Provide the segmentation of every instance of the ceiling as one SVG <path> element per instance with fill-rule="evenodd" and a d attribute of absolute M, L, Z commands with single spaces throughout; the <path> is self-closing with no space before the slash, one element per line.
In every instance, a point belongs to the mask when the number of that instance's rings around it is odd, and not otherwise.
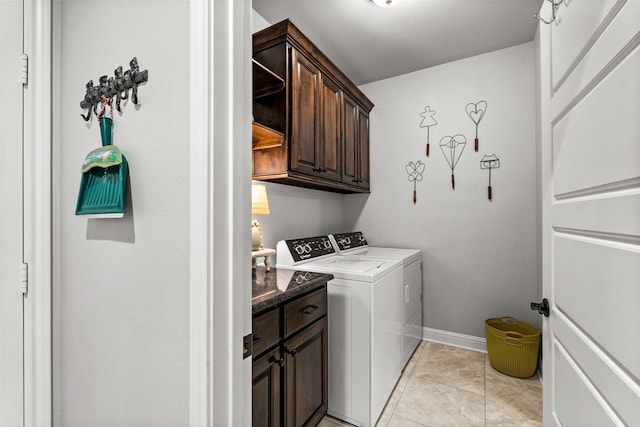
<path fill-rule="evenodd" d="M 369 0 L 253 0 L 253 9 L 272 24 L 288 18 L 324 52 L 355 84 L 359 85 L 388 78 L 452 61 L 520 44 L 533 40 L 538 22 L 533 16 L 539 10 L 544 0 L 403 0 L 395 6 L 387 8 L 378 7 Z"/>

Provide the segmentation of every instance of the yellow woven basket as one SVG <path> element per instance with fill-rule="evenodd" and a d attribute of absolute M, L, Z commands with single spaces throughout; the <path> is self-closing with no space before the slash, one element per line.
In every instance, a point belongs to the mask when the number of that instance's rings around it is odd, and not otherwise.
<path fill-rule="evenodd" d="M 528 378 L 535 374 L 537 366 L 541 333 L 539 329 L 529 324 L 510 317 L 490 318 L 485 321 L 486 343 L 490 363 L 493 368 L 507 375 L 520 378 Z"/>

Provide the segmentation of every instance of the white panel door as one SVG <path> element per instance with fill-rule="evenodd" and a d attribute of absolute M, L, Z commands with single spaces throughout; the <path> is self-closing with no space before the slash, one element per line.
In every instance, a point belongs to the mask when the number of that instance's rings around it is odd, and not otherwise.
<path fill-rule="evenodd" d="M 544 426 L 640 426 L 640 259 L 640 0 L 559 1 L 556 22 L 540 26 L 541 135 L 543 210 L 543 291 L 551 305 L 550 316 L 543 323 Z"/>
<path fill-rule="evenodd" d="M 21 68 L 23 8 L 22 0 L 0 0 L 0 7 L 0 426 L 23 426 L 24 396 L 23 376 L 23 297 L 19 285 L 19 268 L 23 259 L 23 188 L 22 169 L 23 165 L 22 98 Z"/>

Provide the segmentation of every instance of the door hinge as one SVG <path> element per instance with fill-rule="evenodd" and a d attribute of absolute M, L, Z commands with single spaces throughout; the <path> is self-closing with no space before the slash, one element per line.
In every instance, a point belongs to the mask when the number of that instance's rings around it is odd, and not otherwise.
<path fill-rule="evenodd" d="M 23 87 L 28 85 L 28 55 L 25 53 L 22 54 L 21 63 L 22 61 L 21 70 L 21 77 Z"/>
<path fill-rule="evenodd" d="M 20 280 L 20 291 L 22 294 L 26 294 L 28 290 L 28 264 L 24 263 L 22 263 L 20 267 L 19 282 Z"/>
<path fill-rule="evenodd" d="M 248 357 L 252 356 L 253 348 L 253 336 L 252 334 L 248 334 L 243 337 L 243 359 L 245 359 Z"/>

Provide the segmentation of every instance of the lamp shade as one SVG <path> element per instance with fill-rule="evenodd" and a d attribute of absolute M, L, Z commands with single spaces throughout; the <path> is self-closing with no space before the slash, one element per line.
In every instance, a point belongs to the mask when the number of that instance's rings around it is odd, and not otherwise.
<path fill-rule="evenodd" d="M 266 215 L 270 214 L 269 205 L 267 196 L 266 187 L 264 184 L 252 184 L 252 215 Z"/>

